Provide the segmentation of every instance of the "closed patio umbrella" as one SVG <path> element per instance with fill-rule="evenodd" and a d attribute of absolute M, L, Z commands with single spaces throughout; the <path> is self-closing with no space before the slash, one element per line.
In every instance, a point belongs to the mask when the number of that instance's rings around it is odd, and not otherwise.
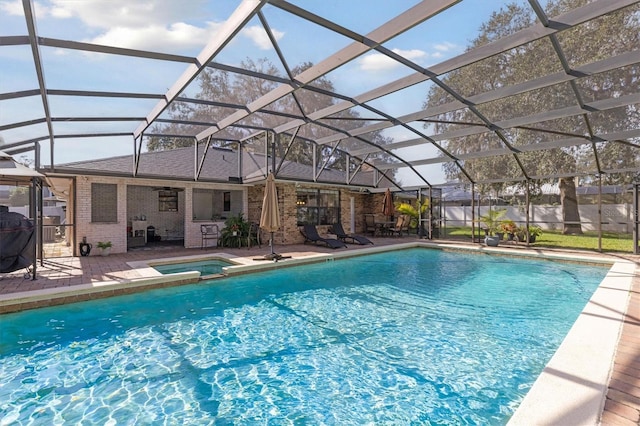
<path fill-rule="evenodd" d="M 260 221 L 260 228 L 261 228 L 270 233 L 270 242 L 271 254 L 264 257 L 267 260 L 277 260 L 282 258 L 282 256 L 274 252 L 273 244 L 274 234 L 281 226 L 280 216 L 278 206 L 278 200 L 277 191 L 274 178 L 273 173 L 270 173 L 267 178 L 265 188 Z"/>
<path fill-rule="evenodd" d="M 395 208 L 393 202 L 393 198 L 389 188 L 387 188 L 384 198 L 383 202 L 383 206 L 382 213 L 387 217 L 391 218 L 394 214 Z"/>

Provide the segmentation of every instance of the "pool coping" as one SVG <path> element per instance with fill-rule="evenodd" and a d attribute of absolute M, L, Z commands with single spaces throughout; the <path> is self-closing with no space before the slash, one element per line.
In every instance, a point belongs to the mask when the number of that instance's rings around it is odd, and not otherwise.
<path fill-rule="evenodd" d="M 140 274 L 140 278 L 98 282 L 64 287 L 0 295 L 0 312 L 8 312 L 132 293 L 156 288 L 196 283 L 203 279 L 223 277 L 350 257 L 417 247 L 518 257 L 607 265 L 610 269 L 553 356 L 520 404 L 509 422 L 508 426 L 555 424 L 598 424 L 603 410 L 615 353 L 628 303 L 632 281 L 636 265 L 629 260 L 608 258 L 588 253 L 568 253 L 545 250 L 516 250 L 509 248 L 462 245 L 421 241 L 413 241 L 394 245 L 376 246 L 342 252 L 326 253 L 312 253 L 275 262 L 222 253 L 212 253 L 128 262 L 129 266 Z M 222 259 L 235 265 L 223 268 L 223 274 L 204 277 L 198 272 L 184 272 L 164 275 L 153 268 L 153 264 L 193 261 L 205 259 Z"/>

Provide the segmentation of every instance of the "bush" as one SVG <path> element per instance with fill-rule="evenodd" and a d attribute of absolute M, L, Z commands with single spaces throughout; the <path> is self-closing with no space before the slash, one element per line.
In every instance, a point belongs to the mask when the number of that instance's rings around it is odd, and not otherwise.
<path fill-rule="evenodd" d="M 225 222 L 225 227 L 221 230 L 222 238 L 222 245 L 228 247 L 238 246 L 239 247 L 246 244 L 246 239 L 240 238 L 238 236 L 247 236 L 250 228 L 250 223 L 243 218 L 243 214 L 241 213 L 236 216 L 229 217 Z M 236 231 L 236 235 L 232 234 Z"/>
<path fill-rule="evenodd" d="M 531 225 L 533 226 L 529 226 L 529 238 L 530 238 L 529 242 L 531 243 L 535 242 L 536 237 L 540 236 L 542 234 L 542 230 L 539 226 L 535 226 Z M 518 227 L 518 230 L 516 234 L 517 235 L 519 240 L 522 241 L 526 241 L 526 228 L 527 227 L 523 226 L 522 227 Z"/>
<path fill-rule="evenodd" d="M 97 243 L 97 247 L 101 249 L 104 249 L 112 247 L 112 245 L 111 241 L 108 241 L 104 242 L 100 241 Z"/>
<path fill-rule="evenodd" d="M 500 226 L 501 226 L 502 233 L 503 232 L 507 234 L 513 234 L 517 233 L 518 229 L 518 228 L 514 221 L 513 221 L 509 219 L 505 219 L 507 220 L 503 220 Z"/>

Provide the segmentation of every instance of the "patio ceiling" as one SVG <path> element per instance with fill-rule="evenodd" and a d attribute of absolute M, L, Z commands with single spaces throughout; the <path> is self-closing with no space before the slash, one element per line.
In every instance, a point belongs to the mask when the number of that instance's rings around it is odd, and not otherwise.
<path fill-rule="evenodd" d="M 402 189 L 469 183 L 500 183 L 573 176 L 632 175 L 640 171 L 640 48 L 637 34 L 625 50 L 602 44 L 585 60 L 578 56 L 579 44 L 569 42 L 572 31 L 599 30 L 602 19 L 621 13 L 628 15 L 632 26 L 640 21 L 640 0 L 576 1 L 583 6 L 550 17 L 548 5 L 537 0 L 518 0 L 514 3 L 530 11 L 532 24 L 449 54 L 436 51 L 427 61 L 420 51 L 445 39 L 442 28 L 455 32 L 456 17 L 468 16 L 479 6 L 494 14 L 511 2 L 494 1 L 474 6 L 474 0 L 383 1 L 351 1 L 348 8 L 360 7 L 362 18 L 348 17 L 345 2 L 262 0 L 227 1 L 233 6 L 197 54 L 175 48 L 172 40 L 156 40 L 156 45 L 166 45 L 154 51 L 99 43 L 79 26 L 63 33 L 39 16 L 31 0 L 22 0 L 23 16 L 4 14 L 0 22 L 0 53 L 2 57 L 0 91 L 0 135 L 4 139 L 3 152 L 32 156 L 40 170 L 63 173 L 71 151 L 85 151 L 83 162 L 126 151 L 133 156 L 131 175 L 138 176 L 139 161 L 149 139 L 191 139 L 194 146 L 194 163 L 204 164 L 205 155 L 217 155 L 211 144 L 265 153 L 273 142 L 276 168 L 296 149 L 312 151 L 309 181 L 323 182 L 322 169 L 329 168 L 339 152 L 344 158 L 344 180 L 348 185 L 358 173 L 374 171 L 370 186 L 389 185 Z M 551 53 L 550 65 L 505 84 L 500 82 L 482 91 L 473 91 L 456 84 L 455 73 L 513 56 L 519 50 Z M 206 71 L 248 80 L 265 89 L 224 98 L 224 91 L 208 95 L 201 91 L 201 78 Z M 581 156 L 577 167 L 554 166 L 533 169 L 530 164 L 551 150 Z M 510 172 L 491 176 L 478 172 L 477 163 L 487 158 L 512 165 Z M 264 35 L 262 49 L 242 50 L 242 37 L 257 31 Z M 388 10 L 386 20 L 366 19 L 368 9 Z M 185 108 L 195 112 L 195 107 L 211 108 L 212 114 L 177 114 Z M 28 74 L 16 76 L 11 71 L 30 61 L 32 65 Z M 385 63 L 376 74 L 366 75 L 366 64 Z M 272 71 L 246 65 L 259 63 L 266 57 Z M 427 102 L 427 94 L 440 94 L 440 102 Z M 541 107 L 534 98 L 554 99 Z M 315 104 L 303 100 L 312 97 L 325 100 Z M 611 158 L 612 153 L 624 152 L 624 158 Z M 566 121 L 578 123 L 567 132 Z M 608 84 L 625 90 L 604 90 Z M 609 150 L 613 145 L 624 147 L 625 151 Z M 593 97 L 591 93 L 607 93 L 607 97 Z M 453 117 L 467 117 L 457 122 L 448 122 Z M 617 119 L 621 114 L 628 118 L 624 124 Z M 486 146 L 470 146 L 486 140 Z M 471 145 L 463 150 L 450 148 Z"/>

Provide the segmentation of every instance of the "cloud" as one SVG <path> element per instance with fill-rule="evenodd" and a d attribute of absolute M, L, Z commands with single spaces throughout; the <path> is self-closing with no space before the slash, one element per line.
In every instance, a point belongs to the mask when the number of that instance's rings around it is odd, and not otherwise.
<path fill-rule="evenodd" d="M 145 49 L 159 51 L 163 51 L 181 49 L 187 47 L 198 47 L 203 46 L 220 25 L 210 22 L 207 28 L 201 28 L 181 22 L 177 22 L 166 27 L 158 25 L 150 25 L 138 28 L 124 27 L 118 27 L 110 29 L 105 33 L 91 40 L 92 43 L 138 49 Z"/>
<path fill-rule="evenodd" d="M 264 28 L 260 26 L 255 25 L 253 26 L 247 27 L 242 31 L 242 35 L 248 38 L 262 50 L 268 50 L 273 48 L 273 47 Z M 275 40 L 279 40 L 283 37 L 284 33 L 273 29 L 272 30 Z"/>
<path fill-rule="evenodd" d="M 428 61 L 440 60 L 460 50 L 460 46 L 454 43 L 448 42 L 443 42 L 432 45 L 431 53 L 420 49 L 412 49 L 408 50 L 396 49 L 392 49 L 393 52 L 401 56 L 422 66 L 429 66 Z M 368 72 L 387 72 L 399 68 L 401 64 L 385 55 L 375 52 L 363 56 L 359 61 L 360 70 Z"/>
<path fill-rule="evenodd" d="M 206 26 L 192 24 L 207 15 L 208 0 L 190 0 L 185 2 L 172 0 L 84 0 L 80 1 L 52 0 L 46 7 L 40 2 L 35 3 L 38 20 L 50 19 L 57 20 L 79 19 L 93 36 L 82 41 L 104 45 L 109 45 L 126 48 L 170 52 L 178 52 L 193 48 L 200 48 L 206 44 L 220 27 L 223 22 L 207 22 Z M 241 34 L 262 50 L 273 49 L 264 29 L 259 26 L 251 26 L 242 30 Z M 0 1 L 0 11 L 13 15 L 23 15 L 21 0 Z M 276 40 L 282 39 L 284 33 L 273 29 Z"/>
<path fill-rule="evenodd" d="M 0 2 L 0 11 L 6 14 L 12 16 L 24 16 L 24 10 L 22 4 L 20 0 L 16 0 L 12 1 L 6 1 Z"/>
<path fill-rule="evenodd" d="M 56 21 L 54 25 L 73 25 L 63 22 L 72 19 L 77 19 L 82 22 L 88 33 L 94 35 L 82 41 L 100 44 L 113 45 L 127 48 L 172 51 L 195 47 L 202 47 L 221 24 L 208 22 L 206 27 L 200 27 L 187 23 L 192 20 L 201 19 L 206 13 L 207 0 L 191 0 L 184 2 L 172 0 L 84 0 L 80 1 L 58 0 L 51 0 L 47 3 L 38 1 L 34 2 L 35 11 L 38 21 Z M 0 1 L 0 12 L 15 16 L 24 16 L 23 8 L 20 0 Z"/>
<path fill-rule="evenodd" d="M 371 53 L 360 59 L 360 68 L 364 71 L 387 71 L 399 67 L 401 64 L 393 59 L 380 53 Z M 418 49 L 406 50 L 396 49 L 392 49 L 393 52 L 409 60 L 414 61 L 423 57 L 427 56 L 426 52 Z"/>
<path fill-rule="evenodd" d="M 440 52 L 447 52 L 449 51 L 458 49 L 458 45 L 448 42 L 443 42 L 445 43 L 441 43 L 434 45 L 434 49 Z"/>
<path fill-rule="evenodd" d="M 19 16 L 24 17 L 24 9 L 21 0 L 13 0 L 11 1 L 0 1 L 0 12 L 4 13 L 11 16 Z M 50 9 L 38 2 L 32 5 L 35 11 L 36 17 L 46 16 L 50 14 Z"/>
<path fill-rule="evenodd" d="M 109 29 L 119 27 L 126 27 L 131 28 L 142 27 L 167 26 L 177 21 L 187 21 L 191 18 L 199 18 L 203 16 L 206 0 L 177 1 L 173 0 L 85 0 L 79 1 L 57 0 L 51 0 L 50 16 L 60 18 L 76 17 L 89 27 L 94 28 Z"/>

